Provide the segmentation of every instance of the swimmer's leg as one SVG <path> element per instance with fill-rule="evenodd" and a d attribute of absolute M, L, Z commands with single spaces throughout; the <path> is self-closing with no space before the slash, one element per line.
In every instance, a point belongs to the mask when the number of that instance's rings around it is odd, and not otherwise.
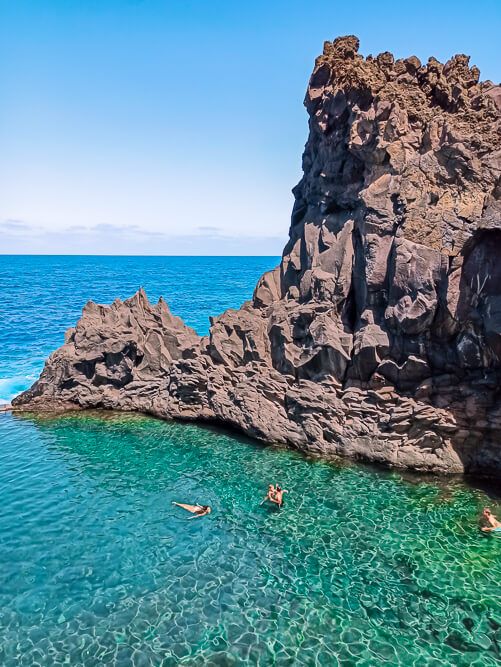
<path fill-rule="evenodd" d="M 173 504 L 186 510 L 192 513 L 197 513 L 203 508 L 199 505 L 193 505 L 182 503 L 174 502 L 174 500 L 172 504 Z"/>

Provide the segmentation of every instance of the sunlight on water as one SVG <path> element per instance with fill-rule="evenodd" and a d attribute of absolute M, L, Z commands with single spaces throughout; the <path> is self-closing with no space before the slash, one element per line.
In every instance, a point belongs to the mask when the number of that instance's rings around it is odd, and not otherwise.
<path fill-rule="evenodd" d="M 478 532 L 477 513 L 488 500 L 484 493 L 456 480 L 403 478 L 400 474 L 344 463 L 325 463 L 291 451 L 262 446 L 228 434 L 196 426 L 164 422 L 140 416 L 89 413 L 47 419 L 0 415 L 0 487 L 3 491 L 0 518 L 0 664 L 4 667 L 23 665 L 304 665 L 499 665 L 501 633 L 501 541 Z M 282 511 L 259 504 L 269 481 L 277 481 L 290 491 Z M 185 512 L 171 505 L 172 500 L 211 504 L 212 515 L 189 521 Z"/>

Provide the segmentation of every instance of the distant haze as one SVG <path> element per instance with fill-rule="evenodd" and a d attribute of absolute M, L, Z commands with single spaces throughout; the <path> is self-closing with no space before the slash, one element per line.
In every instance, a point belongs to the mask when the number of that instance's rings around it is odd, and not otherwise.
<path fill-rule="evenodd" d="M 485 79 L 500 80 L 501 3 L 493 0 L 406 3 L 381 0 L 377 2 L 298 1 L 163 0 L 0 0 L 0 253 L 123 254 L 280 254 L 286 238 L 293 199 L 290 190 L 301 177 L 301 155 L 307 135 L 307 116 L 301 104 L 315 57 L 322 51 L 323 41 L 344 34 L 358 34 L 364 55 L 389 50 L 399 57 L 415 54 L 425 62 L 430 54 L 444 61 L 457 52 L 469 53 Z"/>

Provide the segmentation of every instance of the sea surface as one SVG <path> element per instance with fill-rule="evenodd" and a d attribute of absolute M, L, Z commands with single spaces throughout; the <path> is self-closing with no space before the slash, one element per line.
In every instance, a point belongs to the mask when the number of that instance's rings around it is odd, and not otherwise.
<path fill-rule="evenodd" d="M 262 445 L 226 431 L 129 414 L 90 412 L 50 416 L 0 414 L 0 666 L 99 666 L 258 665 L 325 666 L 485 666 L 501 664 L 501 540 L 478 531 L 478 514 L 485 504 L 500 512 L 499 498 L 492 489 L 461 478 L 418 477 L 338 460 L 322 461 L 290 450 Z M 163 293 L 175 313 L 204 334 L 209 317 L 250 297 L 258 275 L 277 264 L 276 258 L 0 258 L 0 364 L 4 401 L 28 385 L 47 354 L 62 341 L 64 329 L 73 324 L 88 297 L 103 302 L 130 295 L 142 284 L 154 300 Z M 270 480 L 288 489 L 282 511 L 261 502 Z M 171 501 L 211 504 L 211 515 L 193 520 Z"/>
<path fill-rule="evenodd" d="M 16 395 L 30 386 L 37 378 L 48 355 L 64 342 L 64 331 L 75 324 L 87 300 L 110 304 L 116 297 L 124 299 L 133 295 L 140 287 L 144 287 L 150 300 L 156 303 L 160 295 L 164 297 L 173 313 L 180 316 L 201 335 L 206 335 L 209 327 L 209 316 L 215 316 L 230 308 L 238 308 L 245 300 L 250 299 L 257 281 L 264 272 L 277 266 L 280 257 L 109 257 L 69 256 L 0 256 L 0 402 L 8 402 Z"/>

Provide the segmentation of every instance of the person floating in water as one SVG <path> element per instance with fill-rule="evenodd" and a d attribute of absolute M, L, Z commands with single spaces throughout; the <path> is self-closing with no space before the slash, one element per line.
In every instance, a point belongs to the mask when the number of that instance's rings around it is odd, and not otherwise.
<path fill-rule="evenodd" d="M 188 518 L 191 519 L 198 518 L 206 515 L 211 513 L 211 507 L 207 505 L 193 505 L 182 503 L 174 502 L 173 500 L 173 504 L 186 510 L 194 515 L 194 516 Z"/>
<path fill-rule="evenodd" d="M 485 532 L 491 532 L 493 531 L 501 533 L 501 522 L 493 514 L 489 508 L 485 507 L 482 513 L 482 517 L 488 525 L 485 525 L 480 529 Z"/>
<path fill-rule="evenodd" d="M 283 494 L 289 492 L 286 490 L 281 488 L 278 484 L 276 486 L 271 483 L 268 487 L 268 491 L 267 494 L 261 503 L 262 504 L 268 500 L 273 503 L 281 507 L 283 503 Z"/>

